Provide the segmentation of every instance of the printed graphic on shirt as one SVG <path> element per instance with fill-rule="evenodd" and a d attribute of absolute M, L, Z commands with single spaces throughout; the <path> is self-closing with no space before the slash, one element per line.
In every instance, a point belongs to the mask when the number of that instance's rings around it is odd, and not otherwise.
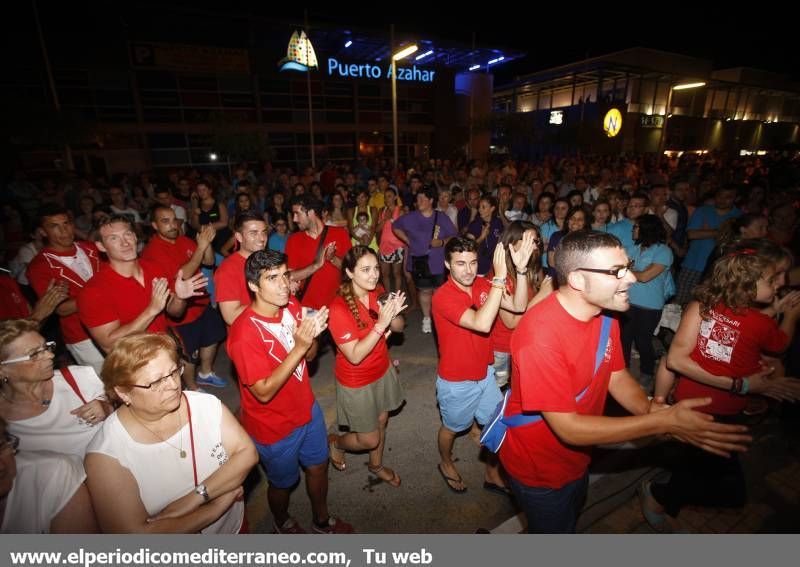
<path fill-rule="evenodd" d="M 275 340 L 278 341 L 287 353 L 292 350 L 295 344 L 293 333 L 296 327 L 296 322 L 294 318 L 287 309 L 282 309 L 282 321 L 275 323 L 269 323 L 253 317 L 251 319 L 261 336 L 262 340 L 267 346 L 267 354 L 280 363 L 284 360 L 278 356 L 274 351 Z M 302 382 L 306 363 L 304 358 L 296 368 L 293 373 L 297 380 Z"/>
<path fill-rule="evenodd" d="M 341 340 L 347 340 L 351 338 L 352 334 L 349 332 L 348 332 L 341 336 Z"/>
<path fill-rule="evenodd" d="M 227 462 L 229 458 L 225 449 L 222 443 L 219 442 L 213 446 L 210 453 L 211 458 L 217 460 L 219 467 L 223 465 Z"/>
<path fill-rule="evenodd" d="M 712 319 L 704 319 L 701 323 L 698 339 L 698 350 L 703 356 L 720 362 L 729 363 L 731 362 L 732 353 L 741 333 L 739 330 L 719 321 Z"/>

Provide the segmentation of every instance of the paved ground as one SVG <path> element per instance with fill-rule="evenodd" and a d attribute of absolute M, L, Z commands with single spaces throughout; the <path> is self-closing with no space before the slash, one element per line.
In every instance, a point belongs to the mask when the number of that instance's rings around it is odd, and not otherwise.
<path fill-rule="evenodd" d="M 469 488 L 465 494 L 453 494 L 437 472 L 436 432 L 440 424 L 434 390 L 436 352 L 432 337 L 419 333 L 420 313 L 409 315 L 409 326 L 402 343 L 392 347 L 390 355 L 400 361 L 400 376 L 407 393 L 407 402 L 390 420 L 387 437 L 385 463 L 395 469 L 404 481 L 399 489 L 376 481 L 366 470 L 367 455 L 348 454 L 346 472 L 329 469 L 329 502 L 332 513 L 349 520 L 360 533 L 472 533 L 480 527 L 499 533 L 518 533 L 524 527 L 510 498 L 483 490 L 483 465 L 478 447 L 465 435 L 457 440 L 455 450 L 460 471 Z M 800 461 L 795 434 L 786 434 L 774 411 L 754 429 L 757 441 L 743 459 L 750 490 L 750 501 L 742 511 L 687 509 L 680 516 L 690 530 L 702 532 L 795 532 L 800 530 Z M 579 525 L 579 531 L 590 533 L 653 533 L 641 515 L 636 490 L 642 478 L 658 473 L 666 452 L 666 445 L 627 444 L 621 447 L 600 449 L 595 455 L 588 501 Z M 329 348 L 320 358 L 319 367 L 312 378 L 313 388 L 331 431 L 335 420 L 335 388 L 332 370 L 334 357 Z M 253 533 L 270 531 L 273 523 L 266 503 L 266 482 L 259 468 L 251 477 L 247 513 Z M 308 529 L 312 515 L 302 482 L 292 495 L 291 513 Z M 233 410 L 238 409 L 238 388 L 234 385 L 215 391 Z M 217 359 L 217 374 L 231 376 L 230 363 L 223 349 Z"/>

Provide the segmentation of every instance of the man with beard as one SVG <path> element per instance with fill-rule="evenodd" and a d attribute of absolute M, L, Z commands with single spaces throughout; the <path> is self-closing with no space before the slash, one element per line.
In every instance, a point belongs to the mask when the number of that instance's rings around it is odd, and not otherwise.
<path fill-rule="evenodd" d="M 743 451 L 751 438 L 744 434 L 746 427 L 713 422 L 713 418 L 692 409 L 710 403 L 710 398 L 685 400 L 668 407 L 661 398 L 651 401 L 625 367 L 617 321 L 601 314 L 604 310 L 625 311 L 629 308 L 628 289 L 637 280 L 631 271 L 632 265 L 619 239 L 605 232 L 579 231 L 565 236 L 559 245 L 556 261 L 559 290 L 534 306 L 522 317 L 511 339 L 512 369 L 511 394 L 504 414 L 507 418 L 525 414 L 529 422 L 509 428 L 499 453 L 501 462 L 508 473 L 517 502 L 526 514 L 529 533 L 573 533 L 586 496 L 591 447 L 595 445 L 621 443 L 642 437 L 665 434 L 717 454 Z M 607 417 L 602 414 L 608 393 L 633 416 Z"/>
<path fill-rule="evenodd" d="M 183 378 L 189 389 L 196 390 L 198 384 L 202 386 L 224 387 L 228 382 L 213 373 L 213 366 L 219 344 L 226 338 L 226 327 L 218 311 L 212 305 L 208 295 L 190 298 L 185 315 L 172 327 L 179 340 L 186 367 Z M 211 243 L 217 233 L 212 225 L 204 225 L 197 236 L 197 242 L 180 234 L 181 223 L 170 204 L 160 204 L 153 207 L 151 214 L 151 225 L 156 232 L 142 251 L 141 258 L 156 263 L 165 268 L 168 274 L 180 270 L 182 274 L 197 275 L 201 266 L 214 267 L 214 254 Z M 197 369 L 198 359 L 201 365 Z"/>

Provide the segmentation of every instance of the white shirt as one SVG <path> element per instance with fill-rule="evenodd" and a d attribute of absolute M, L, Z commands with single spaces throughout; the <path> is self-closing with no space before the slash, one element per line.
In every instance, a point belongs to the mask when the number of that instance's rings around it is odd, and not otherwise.
<path fill-rule="evenodd" d="M 50 451 L 75 455 L 83 460 L 88 444 L 100 428 L 86 423 L 70 412 L 84 404 L 63 377 L 60 370 L 55 370 L 53 379 L 53 393 L 50 403 L 42 414 L 27 419 L 8 422 L 8 432 L 20 437 L 20 451 Z M 93 368 L 86 366 L 69 366 L 82 395 L 88 402 L 98 398 L 104 398 L 104 387 Z"/>
<path fill-rule="evenodd" d="M 50 532 L 50 526 L 52 521 L 72 498 L 86 477 L 81 458 L 73 455 L 60 454 L 46 451 L 36 452 L 21 451 L 15 457 L 17 471 L 11 490 L 8 494 L 0 531 L 5 534 L 16 533 L 37 534 Z"/>
<path fill-rule="evenodd" d="M 76 254 L 73 256 L 65 256 L 57 254 L 44 253 L 47 257 L 53 260 L 58 261 L 81 277 L 84 281 L 88 281 L 94 274 L 91 262 L 86 253 L 81 247 L 76 245 Z"/>
<path fill-rule="evenodd" d="M 28 286 L 29 282 L 26 272 L 28 266 L 32 260 L 39 252 L 39 246 L 34 242 L 29 242 L 20 247 L 17 254 L 9 263 L 9 267 L 13 278 L 21 285 Z"/>
<path fill-rule="evenodd" d="M 139 495 L 148 515 L 155 515 L 171 503 L 194 490 L 193 457 L 189 427 L 187 423 L 178 432 L 166 441 L 146 444 L 134 441 L 115 413 L 108 417 L 97 435 L 89 445 L 87 452 L 104 454 L 116 460 L 134 476 L 139 488 Z M 222 443 L 221 420 L 222 412 L 220 400 L 213 395 L 187 391 L 185 393 L 191 411 L 198 483 L 202 483 L 229 460 Z M 244 501 L 238 501 L 233 504 L 217 521 L 203 529 L 201 533 L 238 533 L 244 516 Z M 187 458 L 180 458 L 178 447 L 182 447 L 187 454 Z"/>

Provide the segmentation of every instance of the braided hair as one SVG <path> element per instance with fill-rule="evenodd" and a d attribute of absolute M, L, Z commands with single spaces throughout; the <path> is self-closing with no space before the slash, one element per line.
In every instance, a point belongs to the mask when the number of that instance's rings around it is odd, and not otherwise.
<path fill-rule="evenodd" d="M 358 326 L 359 329 L 363 329 L 367 326 L 360 316 L 351 278 L 347 272 L 355 272 L 356 266 L 359 260 L 366 255 L 371 255 L 378 259 L 376 254 L 373 250 L 366 246 L 360 245 L 355 245 L 347 252 L 342 260 L 341 279 L 341 283 L 337 292 L 345 301 Z"/>

